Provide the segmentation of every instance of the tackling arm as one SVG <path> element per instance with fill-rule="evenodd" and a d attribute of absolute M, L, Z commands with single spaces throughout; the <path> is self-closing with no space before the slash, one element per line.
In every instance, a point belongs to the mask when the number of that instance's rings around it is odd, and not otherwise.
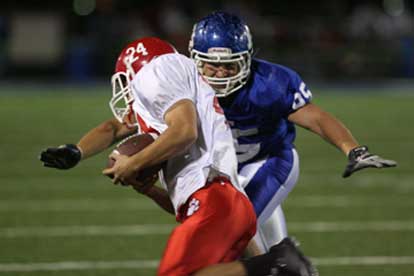
<path fill-rule="evenodd" d="M 130 128 L 119 122 L 116 118 L 105 121 L 85 134 L 80 140 L 77 145 L 82 153 L 82 159 L 85 159 L 98 153 L 104 150 L 110 146 L 114 143 L 136 132 L 136 128 Z"/>
<path fill-rule="evenodd" d="M 77 165 L 81 159 L 84 159 L 94 155 L 102 151 L 117 141 L 137 131 L 133 128 L 129 128 L 115 119 L 111 119 L 104 122 L 97 127 L 91 130 L 83 136 L 77 145 L 71 144 L 67 144 L 56 147 L 51 147 L 42 151 L 40 155 L 40 159 L 46 167 L 50 167 L 60 169 L 69 169 Z"/>
<path fill-rule="evenodd" d="M 295 112 L 289 115 L 288 120 L 317 134 L 329 142 L 334 145 L 339 149 L 346 155 L 354 148 L 358 146 L 357 142 L 350 132 L 343 124 L 343 123 L 327 112 L 324 111 L 317 106 L 311 103 L 309 103 Z"/>
<path fill-rule="evenodd" d="M 340 121 L 330 114 L 324 111 L 315 105 L 310 103 L 288 116 L 288 120 L 296 124 L 312 131 L 337 147 L 348 156 L 348 163 L 343 174 L 343 177 L 348 177 L 356 171 L 366 168 L 381 168 L 394 167 L 397 165 L 396 161 L 384 159 L 377 155 L 371 154 L 366 146 L 360 146 L 350 132 Z"/>

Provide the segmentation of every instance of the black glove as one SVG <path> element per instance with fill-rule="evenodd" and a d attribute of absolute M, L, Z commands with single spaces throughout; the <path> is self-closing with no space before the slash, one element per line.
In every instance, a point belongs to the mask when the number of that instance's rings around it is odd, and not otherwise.
<path fill-rule="evenodd" d="M 79 148 L 75 145 L 71 144 L 66 144 L 60 146 L 56 148 L 48 148 L 40 153 L 40 157 L 39 157 L 45 167 L 50 167 L 60 169 L 69 169 L 75 166 L 81 159 L 81 152 Z"/>
<path fill-rule="evenodd" d="M 353 173 L 359 170 L 370 167 L 375 168 L 379 168 L 394 167 L 398 164 L 392 160 L 388 160 L 384 159 L 377 155 L 371 154 L 368 150 L 368 146 L 361 146 L 353 149 L 349 152 L 348 157 L 349 161 L 347 165 L 343 174 L 344 178 L 348 177 Z"/>
<path fill-rule="evenodd" d="M 309 259 L 305 257 L 296 244 L 291 238 L 287 237 L 277 244 L 271 247 L 267 253 L 249 258 L 240 260 L 248 274 L 246 275 L 257 276 L 267 275 L 278 276 L 319 276 L 319 273 Z"/>
<path fill-rule="evenodd" d="M 319 273 L 316 268 L 312 263 L 307 257 L 303 255 L 296 242 L 292 238 L 288 237 L 285 238 L 279 243 L 275 245 L 270 248 L 270 253 L 276 257 L 271 270 L 271 276 L 319 276 Z"/>

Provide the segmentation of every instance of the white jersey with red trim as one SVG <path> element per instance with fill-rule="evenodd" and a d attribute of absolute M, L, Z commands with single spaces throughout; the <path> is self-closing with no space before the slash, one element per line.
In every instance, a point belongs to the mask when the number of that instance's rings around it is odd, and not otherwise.
<path fill-rule="evenodd" d="M 202 78 L 199 74 L 195 64 L 192 60 L 180 54 L 174 53 L 160 56 L 143 67 L 135 76 L 131 84 L 134 97 L 133 109 L 137 114 L 141 123 L 141 130 L 147 132 L 153 130 L 161 134 L 168 128 L 163 118 L 167 110 L 178 101 L 185 99 L 192 101 L 196 107 L 198 118 L 198 138 L 188 151 L 169 160 L 166 167 L 161 174 L 161 181 L 168 191 L 176 211 L 181 204 L 185 203 L 189 196 L 206 184 L 207 180 L 219 175 L 228 176 L 236 188 L 244 193 L 237 181 L 237 160 L 230 129 L 227 124 L 222 110 L 218 104 L 214 91 Z"/>

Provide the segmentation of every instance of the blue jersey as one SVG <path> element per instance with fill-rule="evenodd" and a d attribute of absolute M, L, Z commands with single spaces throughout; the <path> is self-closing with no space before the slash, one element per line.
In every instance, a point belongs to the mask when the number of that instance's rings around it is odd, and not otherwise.
<path fill-rule="evenodd" d="M 220 103 L 224 111 L 226 117 L 232 129 L 233 135 L 236 140 L 236 148 L 239 164 L 239 169 L 248 163 L 260 159 L 277 155 L 281 150 L 292 149 L 295 136 L 295 128 L 293 124 L 286 119 L 289 115 L 301 107 L 310 102 L 312 95 L 298 74 L 292 70 L 286 67 L 253 58 L 252 62 L 250 79 L 248 83 L 235 93 L 230 95 L 225 98 L 220 98 Z"/>

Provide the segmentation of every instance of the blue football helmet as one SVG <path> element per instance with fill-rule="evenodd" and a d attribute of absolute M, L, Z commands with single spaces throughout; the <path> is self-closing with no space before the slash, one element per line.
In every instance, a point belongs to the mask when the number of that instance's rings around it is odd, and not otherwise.
<path fill-rule="evenodd" d="M 236 63 L 239 70 L 237 74 L 233 76 L 220 78 L 204 76 L 208 83 L 214 86 L 218 97 L 225 97 L 239 89 L 247 82 L 250 72 L 251 58 L 253 50 L 252 38 L 248 26 L 237 16 L 224 12 L 215 12 L 202 19 L 194 25 L 193 31 L 189 45 L 189 50 L 191 58 L 195 60 L 199 71 L 202 73 L 202 67 L 205 62 L 217 64 L 224 63 Z"/>

